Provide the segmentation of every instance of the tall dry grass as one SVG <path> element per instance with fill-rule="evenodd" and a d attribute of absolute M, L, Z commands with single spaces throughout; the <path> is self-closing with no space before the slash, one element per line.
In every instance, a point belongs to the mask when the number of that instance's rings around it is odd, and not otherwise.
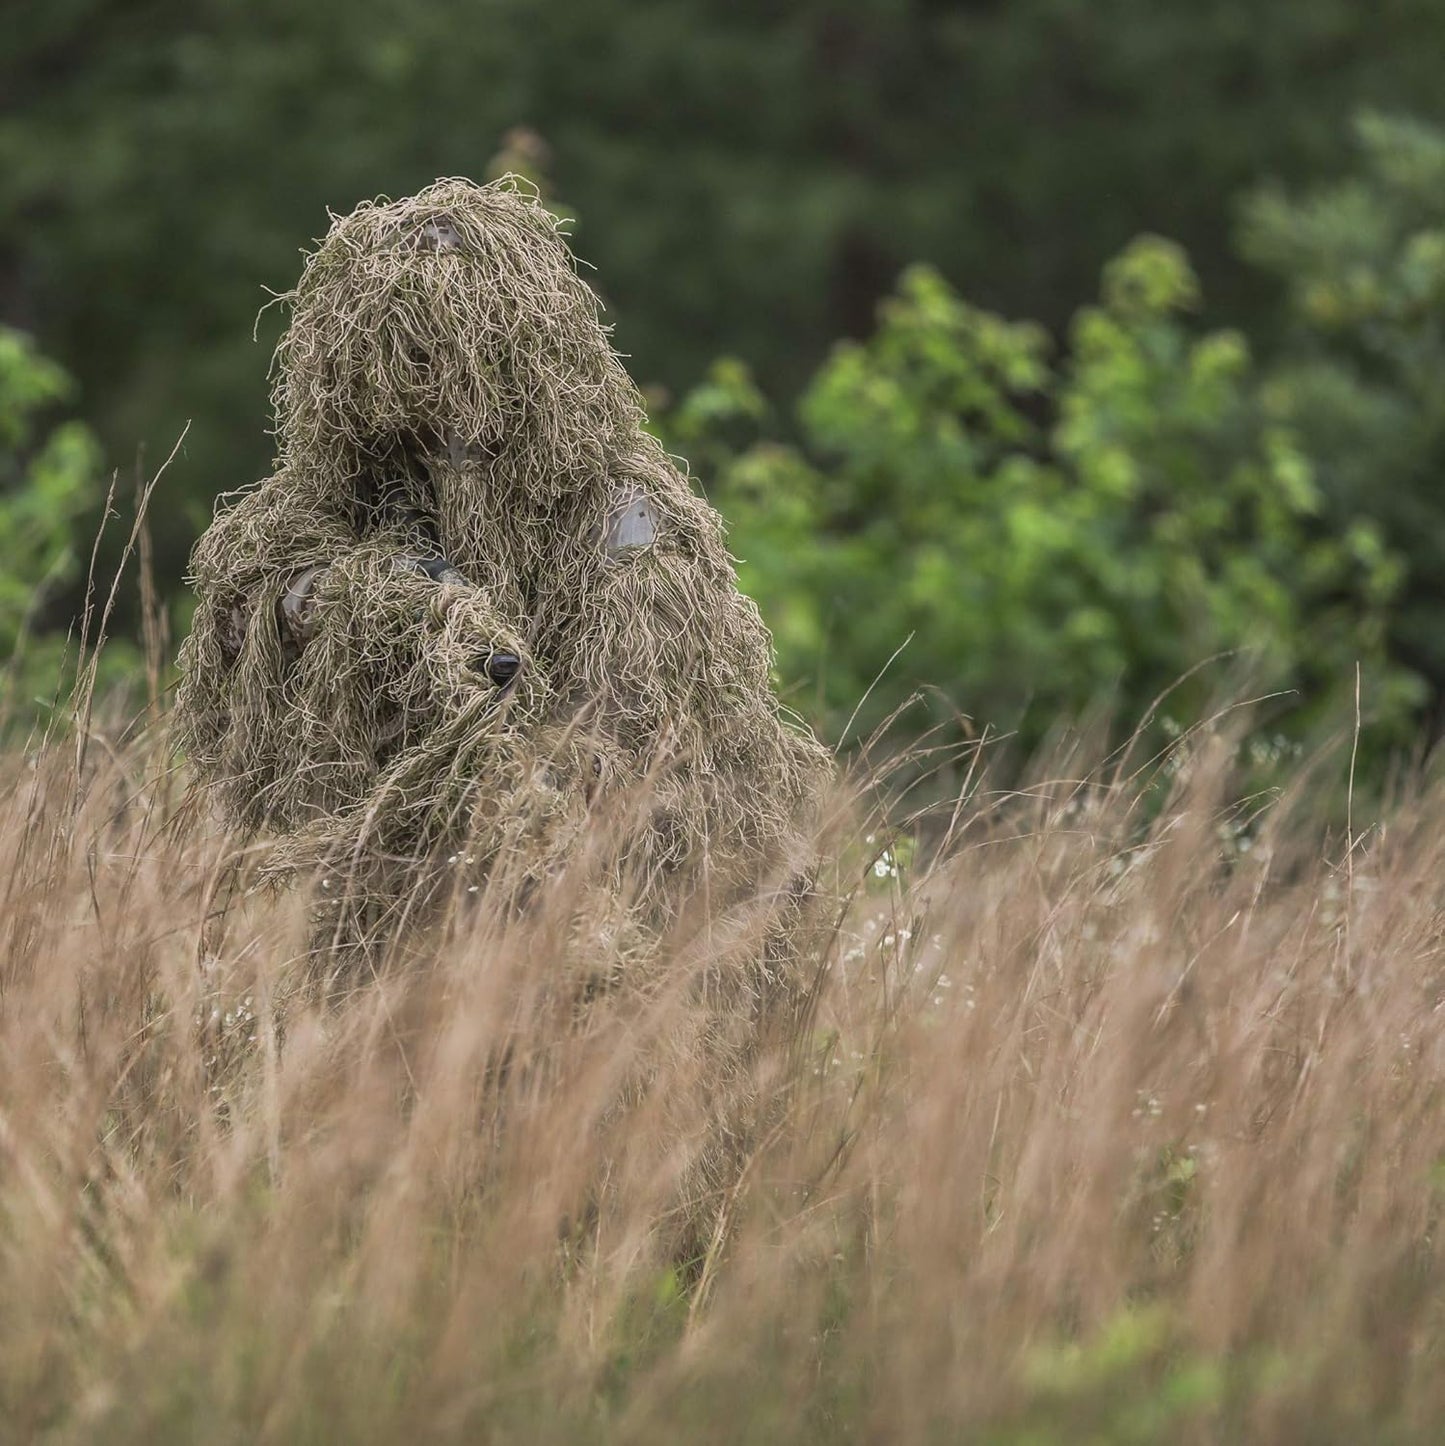
<path fill-rule="evenodd" d="M 448 918 L 339 991 L 315 989 L 301 897 L 247 891 L 247 863 L 193 805 L 156 744 L 91 738 L 78 783 L 74 747 L 6 758 L 0 833 L 0 1437 L 13 1442 L 847 1441 L 950 1442 L 1439 1441 L 1445 1434 L 1445 1337 L 1439 1221 L 1445 1189 L 1444 799 L 1423 791 L 1339 837 L 1310 808 L 1343 768 L 1327 757 L 1276 796 L 1240 803 L 1234 740 L 1205 729 L 1150 767 L 1085 768 L 1061 754 L 1050 779 L 995 795 L 981 772 L 924 826 L 916 854 L 859 801 L 841 796 L 826 834 L 828 923 L 811 956 L 818 997 L 801 1035 L 759 1051 L 749 1085 L 709 1078 L 706 973 L 719 950 L 743 948 L 727 921 L 693 920 L 669 941 L 662 975 L 588 990 L 609 972 L 605 933 L 576 929 L 564 879 L 515 920 L 460 888 Z M 695 1202 L 685 1186 L 742 1094 L 760 1101 L 713 1199 Z"/>

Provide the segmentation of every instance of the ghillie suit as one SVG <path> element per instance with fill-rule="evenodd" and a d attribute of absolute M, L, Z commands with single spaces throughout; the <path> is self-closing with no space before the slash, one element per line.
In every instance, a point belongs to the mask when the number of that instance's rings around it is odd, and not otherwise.
<path fill-rule="evenodd" d="M 366 203 L 337 220 L 304 267 L 274 366 L 277 474 L 221 510 L 192 555 L 198 611 L 182 656 L 177 721 L 190 764 L 240 826 L 273 835 L 275 868 L 313 867 L 332 894 L 334 939 L 390 935 L 459 849 L 478 876 L 497 876 L 505 864 L 530 885 L 586 845 L 602 889 L 629 900 L 628 924 L 652 936 L 696 898 L 718 909 L 776 896 L 774 937 L 748 991 L 765 994 L 805 887 L 807 815 L 826 771 L 826 755 L 808 732 L 784 723 L 769 683 L 770 640 L 753 604 L 739 593 L 719 520 L 644 428 L 643 406 L 549 212 L 514 184 L 445 180 L 396 203 Z M 599 851 L 589 824 L 608 797 L 644 798 Z"/>

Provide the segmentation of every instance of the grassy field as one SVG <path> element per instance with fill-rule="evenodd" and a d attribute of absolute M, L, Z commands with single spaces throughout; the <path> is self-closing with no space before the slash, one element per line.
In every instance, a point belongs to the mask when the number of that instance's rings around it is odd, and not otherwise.
<path fill-rule="evenodd" d="M 841 796 L 824 833 L 826 924 L 808 962 L 818 993 L 805 1029 L 757 1054 L 747 1090 L 708 1076 L 708 970 L 739 943 L 723 920 L 678 930 L 662 973 L 587 994 L 580 984 L 608 974 L 608 941 L 558 879 L 523 919 L 501 919 L 462 879 L 451 915 L 386 964 L 322 1000 L 305 954 L 306 901 L 247 888 L 248 856 L 205 819 L 157 744 L 92 737 L 79 772 L 73 743 L 5 758 L 0 840 L 0 1432 L 5 1443 L 740 1442 L 1436 1442 L 1445 1437 L 1445 1301 L 1439 1227 L 1445 1200 L 1445 798 L 1419 787 L 1386 813 L 1326 829 L 1309 801 L 1341 790 L 1350 744 L 1241 806 L 1233 740 L 1209 730 L 1184 738 L 1168 759 L 1088 768 L 1063 748 L 1033 786 L 995 795 L 979 773 L 924 828 L 889 834 L 864 802 Z M 687 1186 L 744 1094 L 753 1104 L 729 1175 L 701 1202 Z"/>

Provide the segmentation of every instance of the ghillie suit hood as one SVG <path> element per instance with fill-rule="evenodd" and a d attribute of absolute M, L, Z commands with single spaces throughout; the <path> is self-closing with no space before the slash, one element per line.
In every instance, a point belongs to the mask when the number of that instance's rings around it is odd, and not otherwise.
<path fill-rule="evenodd" d="M 608 342 L 594 294 L 578 275 L 553 215 L 516 185 L 446 180 L 395 203 L 365 203 L 334 221 L 289 297 L 292 319 L 274 357 L 273 400 L 282 455 L 321 468 L 337 488 L 338 502 L 359 477 L 403 469 L 420 453 L 475 458 L 480 474 L 534 503 L 550 501 L 596 481 L 643 421 L 641 399 Z"/>
<path fill-rule="evenodd" d="M 575 849 L 609 794 L 646 791 L 600 869 L 653 928 L 703 883 L 714 900 L 742 899 L 766 880 L 796 898 L 807 813 L 827 766 L 812 736 L 782 720 L 769 681 L 771 642 L 753 604 L 739 593 L 719 520 L 644 428 L 643 406 L 551 215 L 520 185 L 446 180 L 402 201 L 365 203 L 335 222 L 306 262 L 274 362 L 277 474 L 221 509 L 191 559 L 198 612 L 182 655 L 177 725 L 193 767 L 240 825 L 272 834 L 279 868 L 309 863 L 345 872 L 366 899 L 411 888 L 463 839 L 478 871 L 533 851 L 537 878 Z"/>

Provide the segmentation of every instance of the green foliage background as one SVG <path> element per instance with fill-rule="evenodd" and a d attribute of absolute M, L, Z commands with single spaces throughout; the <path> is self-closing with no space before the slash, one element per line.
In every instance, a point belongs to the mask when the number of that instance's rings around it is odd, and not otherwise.
<path fill-rule="evenodd" d="M 36 640 L 36 623 L 49 598 L 76 579 L 80 566 L 72 540 L 76 521 L 91 501 L 99 464 L 99 446 L 87 425 L 73 418 L 51 425 L 51 410 L 73 397 L 73 382 L 57 364 L 39 354 L 25 335 L 0 325 L 0 583 L 0 655 L 10 660 L 2 700 L 8 711 L 20 700 L 22 713 L 52 703 L 65 688 L 60 676 L 66 641 L 53 633 Z"/>
<path fill-rule="evenodd" d="M 929 267 L 908 270 L 869 342 L 840 344 L 803 394 L 796 412 L 801 444 L 736 441 L 740 428 L 767 429 L 768 406 L 739 363 L 722 363 L 669 419 L 679 446 L 706 460 L 743 561 L 743 579 L 773 621 L 786 666 L 823 658 L 817 711 L 835 720 L 849 716 L 880 676 L 879 703 L 860 712 L 865 727 L 898 701 L 901 686 L 945 681 L 976 717 L 1020 724 L 1027 742 L 1037 742 L 1049 724 L 1107 698 L 1124 719 L 1138 718 L 1166 691 L 1172 717 L 1192 719 L 1218 689 L 1218 674 L 1178 685 L 1200 662 L 1225 653 L 1306 702 L 1295 721 L 1337 710 L 1359 664 L 1375 718 L 1402 741 L 1427 687 L 1391 647 L 1390 625 L 1401 617 L 1406 562 L 1363 494 L 1342 492 L 1328 506 L 1308 446 L 1310 431 L 1286 384 L 1260 373 L 1240 332 L 1191 327 L 1186 314 L 1200 304 L 1197 280 L 1180 248 L 1156 237 L 1142 237 L 1105 268 L 1102 300 L 1077 312 L 1061 356 L 1037 324 L 1009 322 L 967 304 Z"/>
<path fill-rule="evenodd" d="M 63 630 L 80 601 L 73 555 L 94 530 L 106 470 L 152 466 L 192 422 L 153 519 L 161 588 L 178 598 L 185 554 L 217 495 L 267 470 L 265 361 L 281 317 L 258 306 L 295 280 L 299 249 L 360 197 L 514 167 L 540 178 L 567 213 L 662 427 L 732 522 L 747 585 L 763 600 L 794 700 L 835 734 L 881 670 L 861 727 L 925 684 L 977 719 L 1030 726 L 1103 697 L 1136 711 L 1204 656 L 1244 648 L 1319 713 L 1362 671 L 1370 711 L 1397 735 L 1442 717 L 1445 409 L 1434 386 L 1445 330 L 1445 110 L 1437 80 L 1445 13 L 1433 0 L 1262 7 L 1231 0 L 806 1 L 786 8 L 743 0 L 305 0 L 54 0 L 10 15 L 0 78 L 0 320 L 31 335 L 79 384 L 65 397 L 50 366 L 9 335 L 3 401 L 6 608 L 48 579 L 36 621 Z M 34 439 L 59 423 L 64 485 Z M 1204 683 L 1173 696 L 1183 714 L 1205 697 Z"/>

